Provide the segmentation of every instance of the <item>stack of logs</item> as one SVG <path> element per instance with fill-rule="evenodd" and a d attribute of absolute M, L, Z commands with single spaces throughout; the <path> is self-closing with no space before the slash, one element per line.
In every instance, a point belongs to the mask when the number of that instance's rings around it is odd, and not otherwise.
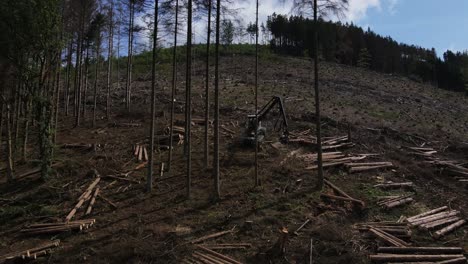
<path fill-rule="evenodd" d="M 408 153 L 425 159 L 425 163 L 427 163 L 444 169 L 449 175 L 453 175 L 457 181 L 464 183 L 468 183 L 468 168 L 466 167 L 466 163 L 454 161 L 455 160 L 441 160 L 433 155 L 438 152 L 432 148 L 426 147 L 425 148 L 421 147 L 406 147 L 411 151 Z"/>
<path fill-rule="evenodd" d="M 410 240 L 412 233 L 406 223 L 395 222 L 389 221 L 383 221 L 381 222 L 370 222 L 359 224 L 355 227 L 360 231 L 366 231 L 386 244 L 391 246 L 402 247 L 406 247 L 410 245 L 403 239 Z"/>
<path fill-rule="evenodd" d="M 324 168 L 333 167 L 343 166 L 344 164 L 349 163 L 353 161 L 358 161 L 367 158 L 367 155 L 347 156 L 343 153 L 338 151 L 339 152 L 325 152 L 322 154 L 323 166 Z M 317 161 L 317 153 L 314 153 L 310 154 L 305 154 L 298 157 L 308 163 L 316 163 Z M 315 170 L 319 167 L 315 164 L 314 165 L 307 167 L 306 170 Z"/>
<path fill-rule="evenodd" d="M 407 218 L 406 221 L 412 226 L 417 227 L 424 230 L 438 230 L 431 235 L 436 239 L 440 238 L 449 233 L 454 231 L 462 226 L 466 223 L 466 220 L 459 217 L 460 212 L 456 210 L 450 210 L 447 206 L 443 206 L 423 213 L 412 217 Z"/>
<path fill-rule="evenodd" d="M 412 263 L 410 262 L 419 263 L 430 263 L 447 264 L 466 263 L 466 259 L 463 254 L 463 249 L 458 247 L 379 247 L 377 251 L 379 254 L 370 255 L 370 259 L 372 262 L 385 263 Z"/>
<path fill-rule="evenodd" d="M 57 247 L 60 245 L 60 240 L 55 240 L 50 242 L 49 242 L 40 246 L 21 251 L 19 251 L 3 256 L 0 257 L 0 263 L 7 262 L 14 262 L 17 260 L 34 260 L 38 258 L 39 257 L 44 256 L 51 253 L 52 252 L 52 248 Z"/>
<path fill-rule="evenodd" d="M 343 148 L 349 148 L 354 146 L 354 143 L 350 142 L 349 136 L 340 136 L 338 137 L 327 137 L 323 138 L 322 145 L 322 150 L 338 149 Z M 316 138 L 310 136 L 306 136 L 307 133 L 303 133 L 291 133 L 289 140 L 289 143 L 293 143 L 305 146 L 317 147 L 317 142 Z"/>
<path fill-rule="evenodd" d="M 148 161 L 148 154 L 146 146 L 138 144 L 137 144 L 135 145 L 134 145 L 132 150 L 133 154 L 137 159 L 139 162 L 144 161 Z"/>
<path fill-rule="evenodd" d="M 344 166 L 349 173 L 353 173 L 366 171 L 393 167 L 393 164 L 390 162 L 368 162 L 362 163 L 356 162 L 367 158 L 376 154 L 360 154 L 352 156 L 348 156 L 341 152 L 325 152 L 322 154 L 323 166 L 324 168 Z M 313 163 L 317 163 L 317 154 L 313 153 L 314 154 L 305 154 L 298 157 L 308 163 Z M 315 164 L 314 165 L 307 167 L 306 170 L 316 170 L 319 165 Z"/>
<path fill-rule="evenodd" d="M 379 201 L 376 203 L 380 206 L 386 209 L 390 209 L 396 207 L 408 204 L 413 202 L 414 200 L 412 196 L 413 195 L 398 195 L 394 196 L 389 196 L 379 197 Z"/>
<path fill-rule="evenodd" d="M 158 135 L 157 138 L 160 150 L 169 150 L 171 136 L 169 135 Z M 174 133 L 172 136 L 173 144 L 178 145 L 184 144 L 183 143 L 184 137 L 181 133 L 174 131 Z M 182 131 L 184 131 L 182 127 Z"/>
<path fill-rule="evenodd" d="M 48 223 L 32 224 L 27 226 L 21 230 L 21 233 L 29 235 L 49 234 L 54 233 L 58 233 L 72 231 L 82 231 L 87 229 L 95 223 L 95 219 L 86 219 L 84 220 L 79 220 L 67 222 Z"/>
<path fill-rule="evenodd" d="M 361 200 L 356 199 L 352 197 L 342 190 L 329 181 L 324 179 L 324 183 L 331 188 L 336 195 L 335 195 L 324 193 L 321 194 L 321 198 L 324 199 L 328 199 L 340 201 L 349 202 L 359 207 L 364 208 L 365 207 L 365 203 Z"/>

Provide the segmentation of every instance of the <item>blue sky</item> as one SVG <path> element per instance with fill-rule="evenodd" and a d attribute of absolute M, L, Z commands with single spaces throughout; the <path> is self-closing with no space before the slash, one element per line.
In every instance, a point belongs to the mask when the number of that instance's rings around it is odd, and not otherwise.
<path fill-rule="evenodd" d="M 409 44 L 413 44 L 427 48 L 435 48 L 440 57 L 448 49 L 456 51 L 463 51 L 468 49 L 468 0 L 350 0 L 349 9 L 344 20 L 352 22 L 364 28 L 370 27 L 375 32 L 381 35 L 390 36 L 397 41 Z M 286 0 L 284 4 L 280 4 L 280 0 L 260 0 L 260 16 L 261 20 L 265 20 L 267 16 L 274 12 L 282 14 L 289 14 L 291 9 L 291 4 L 292 0 Z M 241 4 L 236 4 L 244 10 L 240 13 L 247 23 L 254 20 L 255 4 L 255 0 L 249 0 Z"/>
<path fill-rule="evenodd" d="M 356 23 L 364 27 L 368 26 L 374 31 L 382 35 L 389 36 L 398 41 L 410 44 L 415 44 L 427 48 L 435 48 L 440 57 L 448 49 L 455 51 L 463 51 L 468 49 L 468 0 L 451 0 L 447 1 L 435 0 L 399 0 L 397 1 L 381 1 L 380 7 L 372 7 L 368 9 L 366 14 L 358 19 Z"/>

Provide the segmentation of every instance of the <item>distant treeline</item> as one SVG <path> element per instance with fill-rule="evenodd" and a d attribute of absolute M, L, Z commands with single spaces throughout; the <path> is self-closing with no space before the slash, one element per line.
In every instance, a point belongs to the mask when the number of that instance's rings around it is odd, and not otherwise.
<path fill-rule="evenodd" d="M 323 60 L 366 68 L 381 72 L 402 74 L 418 80 L 436 85 L 441 88 L 457 91 L 468 91 L 468 53 L 454 53 L 450 51 L 445 52 L 442 59 L 438 57 L 434 48 L 430 50 L 416 46 L 399 43 L 390 37 L 383 37 L 369 30 L 365 31 L 356 25 L 319 20 L 319 55 Z M 268 18 L 267 27 L 271 34 L 271 39 L 270 43 L 273 50 L 280 53 L 298 56 L 312 56 L 313 46 L 314 27 L 313 20 L 299 16 L 288 16 L 274 14 Z"/>

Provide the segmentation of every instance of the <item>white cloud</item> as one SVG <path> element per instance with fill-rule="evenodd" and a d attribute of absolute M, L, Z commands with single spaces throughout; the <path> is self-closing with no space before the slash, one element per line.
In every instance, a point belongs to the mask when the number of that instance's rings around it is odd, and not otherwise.
<path fill-rule="evenodd" d="M 377 10 L 381 11 L 381 1 L 379 0 L 350 0 L 349 2 L 349 6 L 348 10 L 346 14 L 346 20 L 354 22 L 358 22 L 363 19 L 367 16 L 367 11 L 372 8 L 376 8 Z"/>
<path fill-rule="evenodd" d="M 391 15 L 395 15 L 397 11 L 396 8 L 397 4 L 398 6 L 399 0 L 387 0 L 388 4 L 388 10 Z"/>

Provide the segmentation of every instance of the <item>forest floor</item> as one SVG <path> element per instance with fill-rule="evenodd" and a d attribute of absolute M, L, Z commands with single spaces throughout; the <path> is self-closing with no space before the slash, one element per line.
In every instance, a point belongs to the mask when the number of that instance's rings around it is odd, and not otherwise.
<path fill-rule="evenodd" d="M 308 263 L 310 243 L 312 237 L 314 263 L 369 263 L 368 257 L 381 243 L 356 229 L 355 225 L 363 222 L 396 220 L 445 205 L 460 211 L 464 218 L 468 216 L 468 187 L 438 167 L 428 165 L 422 158 L 411 155 L 405 147 L 431 147 L 438 151 L 436 157 L 468 164 L 468 97 L 415 82 L 403 77 L 387 75 L 336 64 L 322 63 L 320 67 L 324 137 L 347 136 L 349 127 L 354 147 L 340 150 L 347 154 L 376 153 L 369 161 L 390 161 L 395 168 L 348 174 L 342 167 L 326 168 L 324 176 L 354 198 L 365 201 L 366 207 L 359 211 L 348 203 L 322 200 L 314 188 L 317 176 L 315 171 L 304 169 L 310 165 L 289 153 L 301 148 L 304 153 L 313 153 L 315 149 L 294 144 L 280 145 L 269 121 L 270 132 L 259 153 L 261 187 L 254 187 L 254 151 L 238 144 L 248 114 L 254 114 L 254 57 L 222 58 L 221 77 L 221 134 L 221 201 L 212 200 L 213 184 L 211 169 L 204 169 L 203 158 L 204 125 L 193 125 L 193 182 L 191 199 L 186 199 L 185 159 L 182 144 L 175 148 L 172 169 L 161 178 L 158 173 L 161 161 L 167 163 L 167 151 L 156 152 L 155 184 L 153 193 L 145 193 L 146 169 L 132 170 L 140 164 L 133 155 L 132 145 L 148 142 L 150 118 L 150 78 L 144 75 L 135 77 L 131 114 L 123 110 L 124 81 L 114 85 L 112 121 L 105 120 L 105 96 L 100 97 L 97 127 L 90 128 L 91 99 L 87 106 L 87 120 L 78 128 L 73 128 L 73 117 L 60 116 L 57 144 L 87 143 L 97 145 L 93 150 L 56 149 L 57 165 L 53 176 L 45 182 L 33 174 L 9 185 L 4 177 L 0 179 L 0 255 L 28 248 L 52 239 L 61 239 L 61 245 L 53 253 L 36 261 L 41 263 L 181 263 L 195 248 L 189 241 L 209 234 L 234 228 L 233 232 L 205 243 L 248 243 L 253 246 L 243 250 L 224 250 L 220 252 L 244 263 Z M 291 133 L 296 135 L 311 128 L 311 136 L 315 131 L 311 62 L 303 59 L 276 56 L 260 62 L 260 107 L 276 94 L 284 98 Z M 93 169 L 101 175 L 117 175 L 132 171 L 127 177 L 140 183 L 103 178 L 99 184 L 102 195 L 117 205 L 115 210 L 99 197 L 90 216 L 83 216 L 82 208 L 74 218 L 95 218 L 97 223 L 83 232 L 69 232 L 56 235 L 26 236 L 18 231 L 27 224 L 63 220 L 93 179 Z M 395 194 L 395 191 L 381 191 L 373 186 L 384 181 L 414 182 L 414 203 L 385 211 L 376 204 L 378 196 Z M 468 252 L 468 228 L 461 229 L 435 241 L 428 232 L 413 230 L 412 243 L 419 246 L 459 246 Z M 169 125 L 170 74 L 163 65 L 157 95 L 158 135 Z M 202 61 L 195 61 L 193 76 L 193 118 L 204 117 L 204 67 Z M 183 121 L 184 65 L 179 65 L 176 120 Z M 279 238 L 279 230 L 285 226 L 290 234 L 284 256 L 278 256 L 272 248 Z M 17 176 L 36 167 L 33 161 L 16 165 Z M 296 235 L 292 234 L 306 219 L 312 220 Z M 124 123 L 139 123 L 140 127 L 118 127 Z M 210 143 L 210 162 L 213 147 Z M 30 159 L 38 159 L 32 153 Z"/>

